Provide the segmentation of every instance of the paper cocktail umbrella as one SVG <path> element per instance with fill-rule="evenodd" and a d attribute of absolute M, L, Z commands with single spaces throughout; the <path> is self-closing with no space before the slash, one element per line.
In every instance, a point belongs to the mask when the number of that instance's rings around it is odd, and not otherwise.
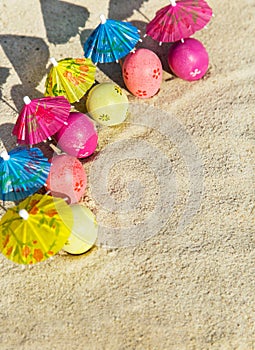
<path fill-rule="evenodd" d="M 78 102 L 92 85 L 95 81 L 95 77 L 96 67 L 90 59 L 82 58 L 68 58 L 57 61 L 53 58 L 49 59 L 52 62 L 53 66 L 50 71 L 45 84 L 46 91 L 45 92 L 45 96 L 65 96 L 70 103 Z"/>
<path fill-rule="evenodd" d="M 197 31 L 205 27 L 212 17 L 212 10 L 205 0 L 178 0 L 180 1 L 170 0 L 170 5 L 164 7 L 157 12 L 153 20 L 149 22 L 146 28 L 146 35 L 148 35 L 161 44 L 163 42 L 175 42 L 189 37 Z"/>
<path fill-rule="evenodd" d="M 47 179 L 50 169 L 50 164 L 39 148 L 32 148 L 18 147 L 8 152 L 3 150 L 0 154 L 0 198 L 4 201 L 19 201 L 34 193 L 44 185 Z"/>
<path fill-rule="evenodd" d="M 67 124 L 67 118 L 68 118 L 71 106 L 65 97 L 61 96 L 55 97 L 49 97 L 30 100 L 29 96 L 24 96 L 24 102 L 25 104 L 20 113 L 12 132 L 17 138 L 17 143 L 22 144 L 33 145 L 44 141 L 53 135 L 65 124 Z"/>
<path fill-rule="evenodd" d="M 106 19 L 104 15 L 101 15 L 100 18 L 101 22 L 88 38 L 84 45 L 84 56 L 91 59 L 94 63 L 107 63 L 117 61 L 128 54 L 133 51 L 138 41 L 141 41 L 138 29 L 134 26 L 129 23 L 110 19 Z"/>
<path fill-rule="evenodd" d="M 46 260 L 56 254 L 65 244 L 71 232 L 73 223 L 73 215 L 71 209 L 62 198 L 56 198 L 46 195 L 35 194 L 29 197 L 17 205 L 7 210 L 0 222 L 0 252 L 6 257 L 15 263 L 24 264 L 32 264 Z"/>

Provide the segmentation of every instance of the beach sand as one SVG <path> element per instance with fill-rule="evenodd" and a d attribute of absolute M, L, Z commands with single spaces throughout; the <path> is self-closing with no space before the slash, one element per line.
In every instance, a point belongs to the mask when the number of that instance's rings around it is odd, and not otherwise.
<path fill-rule="evenodd" d="M 255 1 L 209 0 L 215 16 L 206 28 L 193 36 L 202 42 L 208 51 L 210 59 L 209 70 L 203 79 L 191 83 L 174 77 L 167 66 L 166 57 L 169 45 L 165 44 L 160 47 L 148 37 L 139 45 L 155 50 L 161 58 L 164 69 L 163 82 L 159 93 L 151 99 L 139 100 L 128 93 L 131 108 L 126 124 L 112 128 L 99 128 L 99 143 L 96 155 L 83 162 L 88 175 L 89 188 L 82 201 L 96 214 L 100 227 L 98 244 L 89 253 L 79 256 L 68 255 L 62 251 L 51 260 L 26 268 L 14 264 L 0 256 L 0 349 L 43 349 L 134 350 L 230 349 L 251 350 L 255 348 L 255 313 L 254 166 L 254 113 L 255 109 L 254 78 L 255 70 L 254 59 Z M 11 132 L 22 104 L 23 95 L 28 95 L 32 98 L 43 96 L 45 80 L 50 58 L 83 57 L 83 42 L 98 23 L 98 16 L 102 13 L 111 18 L 131 21 L 144 32 L 145 25 L 167 1 L 146 0 L 142 1 L 77 0 L 70 2 L 50 0 L 1 0 L 0 5 L 1 58 L 0 65 L 0 136 L 6 148 L 10 150 L 16 141 Z M 97 67 L 97 82 L 113 81 L 123 87 L 120 65 L 114 63 Z M 84 99 L 75 107 L 84 112 Z"/>

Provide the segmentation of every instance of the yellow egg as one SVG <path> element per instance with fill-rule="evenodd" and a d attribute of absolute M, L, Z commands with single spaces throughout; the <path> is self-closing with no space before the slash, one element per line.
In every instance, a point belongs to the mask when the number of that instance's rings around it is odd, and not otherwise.
<path fill-rule="evenodd" d="M 94 214 L 87 208 L 80 205 L 76 204 L 70 206 L 73 214 L 73 226 L 71 234 L 63 249 L 67 252 L 71 254 L 82 254 L 89 250 L 94 244 L 97 238 L 98 226 Z"/>
<path fill-rule="evenodd" d="M 113 83 L 102 83 L 95 86 L 89 93 L 86 104 L 87 109 L 90 116 L 100 124 L 104 125 L 109 126 L 117 125 L 121 123 L 125 120 L 127 116 L 128 106 L 128 100 L 127 96 L 123 90 L 117 85 Z"/>

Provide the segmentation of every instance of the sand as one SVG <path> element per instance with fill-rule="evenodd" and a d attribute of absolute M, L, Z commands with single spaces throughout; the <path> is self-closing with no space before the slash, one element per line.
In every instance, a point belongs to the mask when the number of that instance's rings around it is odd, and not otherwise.
<path fill-rule="evenodd" d="M 160 48 L 149 38 L 140 45 L 156 50 L 162 60 L 164 68 L 163 84 L 158 95 L 148 100 L 139 100 L 130 95 L 131 111 L 125 125 L 107 129 L 99 128 L 99 144 L 96 154 L 84 163 L 89 176 L 89 188 L 82 201 L 97 215 L 100 226 L 98 244 L 87 255 L 71 256 L 62 251 L 52 260 L 25 269 L 0 256 L 0 349 L 48 349 L 115 350 L 134 349 L 138 350 L 227 349 L 251 350 L 255 348 L 255 289 L 254 192 L 254 57 L 255 8 L 254 1 L 209 0 L 215 16 L 206 29 L 193 36 L 203 42 L 210 56 L 209 70 L 203 79 L 192 83 L 183 81 L 171 75 L 166 63 L 167 44 Z M 0 69 L 0 137 L 8 150 L 15 146 L 15 139 L 10 135 L 25 94 L 33 98 L 42 96 L 49 58 L 79 57 L 83 56 L 82 43 L 98 22 L 98 14 L 103 13 L 112 18 L 131 21 L 143 30 L 148 19 L 152 19 L 156 9 L 165 5 L 168 1 L 93 1 L 78 0 L 70 2 L 47 0 L 1 0 L 0 5 L 1 56 Z M 112 81 L 123 87 L 119 64 L 98 67 L 97 82 Z M 83 100 L 76 108 L 84 111 Z"/>

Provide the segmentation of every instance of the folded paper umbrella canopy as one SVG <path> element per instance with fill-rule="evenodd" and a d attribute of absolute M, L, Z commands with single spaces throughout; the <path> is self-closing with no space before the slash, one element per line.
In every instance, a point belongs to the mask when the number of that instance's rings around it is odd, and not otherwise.
<path fill-rule="evenodd" d="M 50 60 L 53 65 L 50 71 L 46 80 L 45 86 L 46 90 L 45 92 L 45 96 L 65 96 L 70 103 L 78 102 L 92 85 L 95 81 L 95 76 L 96 68 L 90 59 L 82 58 L 68 58 L 57 61 L 52 57 Z"/>
<path fill-rule="evenodd" d="M 46 97 L 32 100 L 32 102 L 28 96 L 24 96 L 24 105 L 19 115 L 12 132 L 17 138 L 17 143 L 22 144 L 33 145 L 46 140 L 56 133 L 64 124 L 67 124 L 67 120 L 70 112 L 71 106 L 65 97 L 61 96 L 55 97 Z"/>
<path fill-rule="evenodd" d="M 148 35 L 161 44 L 163 42 L 175 42 L 189 37 L 199 30 L 205 27 L 210 20 L 213 14 L 211 9 L 205 0 L 178 0 L 180 1 L 170 0 L 170 4 L 157 11 L 156 15 L 152 21 L 147 24 L 145 36 Z"/>
<path fill-rule="evenodd" d="M 65 244 L 70 234 L 73 223 L 73 216 L 70 208 L 62 198 L 56 198 L 46 195 L 35 194 L 29 197 L 14 207 L 8 209 L 0 221 L 0 250 L 3 255 L 12 261 L 19 264 L 34 264 L 45 260 L 56 254 Z"/>
<path fill-rule="evenodd" d="M 8 152 L 3 150 L 0 154 L 0 198 L 4 201 L 19 201 L 34 193 L 44 185 L 47 179 L 50 169 L 50 164 L 48 160 L 38 148 L 32 148 L 18 147 Z"/>
<path fill-rule="evenodd" d="M 94 63 L 108 63 L 112 62 L 117 61 L 128 54 L 133 51 L 138 41 L 141 41 L 138 29 L 134 26 L 129 23 L 110 19 L 106 19 L 104 15 L 101 15 L 100 18 L 101 22 L 88 38 L 84 45 L 84 56 L 91 59 Z"/>

